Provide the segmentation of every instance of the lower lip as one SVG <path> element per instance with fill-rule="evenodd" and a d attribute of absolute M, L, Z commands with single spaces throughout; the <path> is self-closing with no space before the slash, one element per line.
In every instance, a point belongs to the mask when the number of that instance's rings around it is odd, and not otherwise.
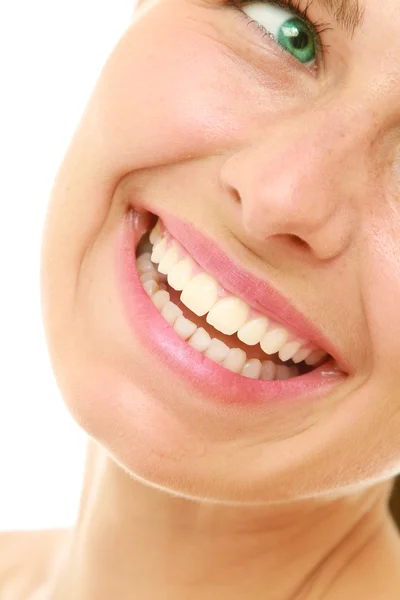
<path fill-rule="evenodd" d="M 142 287 L 136 267 L 136 248 L 139 241 L 130 218 L 125 218 L 121 229 L 117 245 L 116 263 L 119 286 L 122 294 L 122 301 L 135 337 L 139 337 L 143 345 L 150 353 L 153 361 L 165 366 L 176 376 L 216 402 L 255 405 L 289 401 L 301 402 L 314 400 L 333 391 L 346 378 L 345 374 L 329 364 L 325 364 L 307 374 L 287 380 L 269 381 L 246 378 L 230 371 L 204 356 L 181 339 L 160 314 Z"/>

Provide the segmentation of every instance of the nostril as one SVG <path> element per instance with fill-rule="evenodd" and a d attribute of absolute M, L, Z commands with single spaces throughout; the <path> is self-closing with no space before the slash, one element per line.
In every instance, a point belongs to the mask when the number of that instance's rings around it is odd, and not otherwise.
<path fill-rule="evenodd" d="M 293 244 L 294 245 L 300 248 L 308 248 L 308 243 L 298 236 L 293 234 L 288 234 L 288 236 Z"/>
<path fill-rule="evenodd" d="M 240 195 L 236 189 L 233 189 L 232 192 L 234 199 L 234 200 L 237 204 L 241 204 L 242 202 Z"/>

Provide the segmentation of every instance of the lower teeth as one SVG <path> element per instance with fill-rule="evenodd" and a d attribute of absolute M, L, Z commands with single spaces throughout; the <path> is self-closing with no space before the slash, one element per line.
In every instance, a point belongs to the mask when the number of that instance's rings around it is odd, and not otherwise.
<path fill-rule="evenodd" d="M 272 380 L 284 380 L 299 376 L 303 373 L 313 369 L 304 370 L 304 365 L 299 364 L 293 365 L 277 364 L 270 360 L 262 361 L 256 358 L 248 358 L 246 352 L 240 348 L 230 348 L 222 341 L 216 337 L 212 338 L 204 328 L 198 327 L 189 319 L 184 316 L 182 310 L 175 303 L 171 302 L 167 278 L 159 273 L 153 263 L 149 262 L 149 252 L 145 252 L 137 258 L 137 268 L 144 289 L 153 302 L 158 311 L 171 326 L 180 338 L 205 356 L 229 370 L 251 379 Z"/>

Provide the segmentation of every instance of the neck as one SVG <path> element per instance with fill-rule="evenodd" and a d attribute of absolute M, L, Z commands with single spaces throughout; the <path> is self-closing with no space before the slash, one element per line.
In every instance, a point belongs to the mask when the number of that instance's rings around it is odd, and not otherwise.
<path fill-rule="evenodd" d="M 183 600 L 189 596 L 193 600 L 233 600 L 247 598 L 257 600 L 265 597 L 266 589 L 274 600 L 322 597 L 322 593 L 381 526 L 386 514 L 391 485 L 387 482 L 348 496 L 330 500 L 314 499 L 284 505 L 250 507 L 230 506 L 198 502 L 172 496 L 134 480 L 115 464 L 92 440 L 88 446 L 87 464 L 79 517 L 64 550 L 54 582 L 51 600 L 107 600 L 111 597 L 126 600 L 136 597 L 144 599 Z"/>

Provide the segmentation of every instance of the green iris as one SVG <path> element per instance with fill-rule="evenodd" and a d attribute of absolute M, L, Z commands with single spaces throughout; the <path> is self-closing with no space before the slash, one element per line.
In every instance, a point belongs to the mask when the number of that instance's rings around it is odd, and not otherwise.
<path fill-rule="evenodd" d="M 284 22 L 281 26 L 278 33 L 277 42 L 286 50 L 302 63 L 305 64 L 312 62 L 316 57 L 316 49 L 313 35 L 306 23 L 305 23 L 299 18 L 294 17 Z"/>

